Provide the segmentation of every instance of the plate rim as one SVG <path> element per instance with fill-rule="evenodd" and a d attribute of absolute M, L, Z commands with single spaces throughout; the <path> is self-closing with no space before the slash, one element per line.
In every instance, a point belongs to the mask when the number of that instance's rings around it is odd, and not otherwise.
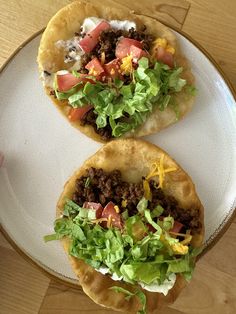
<path fill-rule="evenodd" d="M 68 286 L 76 289 L 83 290 L 79 283 L 78 279 L 71 279 L 65 276 L 60 274 L 54 270 L 49 268 L 41 262 L 26 253 L 23 248 L 20 248 L 4 228 L 2 224 L 0 224 L 0 232 L 4 237 L 10 244 L 18 254 L 48 277 L 48 278 L 57 282 Z M 236 103 L 236 91 L 228 77 L 224 72 L 221 67 L 211 55 L 198 41 L 194 39 L 188 34 L 182 30 L 165 22 L 159 21 L 164 25 L 183 36 L 202 52 L 218 72 L 222 78 L 229 89 Z M 198 256 L 197 261 L 208 252 L 222 237 L 228 229 L 236 216 L 236 207 L 233 206 L 224 218 L 222 222 L 212 235 L 209 240 L 202 253 Z M 10 55 L 5 61 L 0 68 L 0 75 L 6 67 L 23 48 L 38 36 L 44 32 L 45 27 L 33 33 L 30 37 L 29 37 L 13 51 Z M 159 20 L 149 16 L 151 18 L 158 21 Z M 141 15 L 140 13 L 135 15 Z"/>

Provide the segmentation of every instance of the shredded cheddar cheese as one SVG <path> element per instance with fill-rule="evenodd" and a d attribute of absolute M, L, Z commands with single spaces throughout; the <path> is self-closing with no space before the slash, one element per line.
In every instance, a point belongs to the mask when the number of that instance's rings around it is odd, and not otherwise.
<path fill-rule="evenodd" d="M 149 183 L 146 179 L 144 180 L 143 181 L 144 197 L 149 201 L 153 200 L 152 199 L 152 195 Z"/>
<path fill-rule="evenodd" d="M 168 45 L 165 50 L 168 52 L 172 53 L 170 54 L 175 54 L 175 48 L 169 45 Z"/>
<path fill-rule="evenodd" d="M 94 67 L 93 65 L 89 71 L 89 75 L 91 75 L 95 76 L 99 73 L 94 69 Z"/>
<path fill-rule="evenodd" d="M 177 170 L 177 168 L 175 167 L 164 168 L 164 154 L 161 155 L 159 162 L 157 162 L 153 163 L 152 168 L 152 169 L 150 172 L 146 177 L 146 179 L 147 181 L 153 177 L 158 176 L 159 178 L 159 183 L 158 188 L 163 188 L 163 186 L 166 172 L 167 173 L 172 172 Z"/>
<path fill-rule="evenodd" d="M 110 214 L 108 217 L 107 223 L 107 227 L 110 228 L 112 223 L 112 217 Z"/>
<path fill-rule="evenodd" d="M 103 65 L 105 62 L 105 54 L 104 50 L 101 54 L 101 64 Z"/>
<path fill-rule="evenodd" d="M 161 47 L 165 49 L 165 51 L 166 51 L 172 54 L 175 54 L 175 48 L 173 46 L 169 45 L 166 39 L 164 38 L 158 38 L 154 41 L 153 45 L 154 44 L 152 49 L 151 51 L 151 55 L 154 57 L 156 54 L 158 46 L 159 47 Z"/>
<path fill-rule="evenodd" d="M 127 200 L 125 198 L 124 200 L 122 200 L 121 204 L 123 208 L 124 206 L 124 209 L 127 205 Z"/>
<path fill-rule="evenodd" d="M 188 253 L 188 246 L 184 245 L 181 243 L 176 243 L 171 246 L 171 247 L 174 253 L 177 254 L 184 255 Z"/>
<path fill-rule="evenodd" d="M 192 237 L 193 236 L 190 235 L 186 236 L 186 237 L 182 242 L 181 240 L 181 244 L 185 245 L 190 243 L 192 239 Z"/>
<path fill-rule="evenodd" d="M 164 38 L 158 38 L 154 41 L 154 45 L 160 46 L 164 48 L 168 47 L 167 46 L 167 40 Z"/>
<path fill-rule="evenodd" d="M 178 233 L 170 231 L 169 233 L 172 235 L 177 236 L 184 237 L 185 239 L 180 242 L 182 245 L 185 245 L 190 243 L 192 239 L 192 235 L 190 235 L 190 231 L 187 231 L 186 234 L 180 233 Z"/>
<path fill-rule="evenodd" d="M 132 73 L 134 69 L 133 70 L 132 57 L 133 56 L 129 55 L 126 57 L 122 58 L 122 63 L 120 67 L 121 73 L 124 74 L 128 75 Z"/>
<path fill-rule="evenodd" d="M 119 207 L 116 205 L 115 204 L 114 208 L 117 214 L 118 212 L 119 214 L 120 210 Z"/>
<path fill-rule="evenodd" d="M 110 72 L 111 75 L 114 75 L 115 74 L 115 70 L 112 68 Z"/>
<path fill-rule="evenodd" d="M 91 220 L 91 222 L 97 224 L 102 222 L 106 222 L 109 220 L 106 218 L 98 218 L 100 219 Z"/>

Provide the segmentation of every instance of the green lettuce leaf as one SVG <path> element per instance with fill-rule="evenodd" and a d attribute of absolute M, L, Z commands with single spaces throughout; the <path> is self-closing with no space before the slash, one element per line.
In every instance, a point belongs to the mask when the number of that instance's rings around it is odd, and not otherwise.
<path fill-rule="evenodd" d="M 142 213 L 126 218 L 123 231 L 115 228 L 104 228 L 91 222 L 91 217 L 90 210 L 94 215 L 95 210 L 82 208 L 70 200 L 67 200 L 64 207 L 65 216 L 56 220 L 54 224 L 54 234 L 45 236 L 43 240 L 48 241 L 57 240 L 66 236 L 71 239 L 71 244 L 69 250 L 69 254 L 79 259 L 83 260 L 94 268 L 98 270 L 101 266 L 109 268 L 109 274 L 116 274 L 120 277 L 122 276 L 124 281 L 134 284 L 140 282 L 147 284 L 158 281 L 161 284 L 167 279 L 170 273 L 182 274 L 188 281 L 191 277 L 193 272 L 196 256 L 201 253 L 201 248 L 189 248 L 189 252 L 183 256 L 175 255 L 170 246 L 180 241 L 176 238 L 171 237 L 168 231 L 172 226 L 174 222 L 172 217 L 166 217 L 160 222 L 156 223 L 154 220 L 159 216 L 161 209 L 157 208 L 152 217 L 150 210 L 146 208 L 147 204 L 144 199 L 140 205 Z M 148 228 L 148 223 L 155 228 L 156 232 L 150 232 Z"/>
<path fill-rule="evenodd" d="M 148 58 L 143 57 L 138 62 L 138 66 L 133 75 L 133 79 L 128 85 L 116 78 L 113 82 L 105 83 L 98 81 L 93 77 L 89 75 L 85 77 L 95 82 L 87 82 L 84 86 L 80 82 L 67 92 L 58 92 L 56 82 L 54 87 L 56 96 L 59 100 L 68 99 L 69 103 L 73 108 L 77 108 L 85 106 L 89 104 L 93 105 L 94 111 L 98 116 L 96 122 L 98 128 L 103 128 L 109 123 L 112 129 L 112 136 L 119 137 L 128 132 L 132 132 L 139 126 L 143 124 L 156 107 L 162 111 L 169 107 L 175 111 L 177 119 L 179 114 L 177 103 L 175 101 L 175 94 L 181 91 L 186 85 L 186 81 L 180 77 L 183 70 L 181 67 L 172 69 L 166 65 L 160 63 L 156 61 L 151 68 Z M 78 72 L 74 71 L 71 73 L 77 77 L 81 76 Z"/>
<path fill-rule="evenodd" d="M 144 215 L 147 221 L 151 226 L 152 224 L 152 227 L 156 229 L 156 232 L 160 235 L 162 234 L 162 230 L 160 226 L 155 222 L 153 220 L 151 216 L 150 210 L 146 209 L 144 212 Z"/>

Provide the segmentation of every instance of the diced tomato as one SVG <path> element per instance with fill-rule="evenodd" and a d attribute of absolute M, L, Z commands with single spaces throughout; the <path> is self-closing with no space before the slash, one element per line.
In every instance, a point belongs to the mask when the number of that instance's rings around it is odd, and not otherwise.
<path fill-rule="evenodd" d="M 115 208 L 113 207 L 115 206 L 113 202 L 109 202 L 105 207 L 103 210 L 102 214 L 102 218 L 109 218 L 110 215 L 111 219 L 111 225 L 120 229 L 122 228 L 122 223 L 120 214 L 116 212 Z M 107 222 L 106 225 L 107 227 Z"/>
<path fill-rule="evenodd" d="M 115 54 L 117 58 L 121 59 L 125 57 L 129 54 L 130 54 L 130 47 L 133 46 L 137 47 L 141 49 L 142 49 L 142 43 L 139 41 L 133 39 L 127 38 L 123 38 L 121 39 L 120 39 L 116 47 L 116 49 Z"/>
<path fill-rule="evenodd" d="M 73 122 L 81 119 L 85 114 L 86 113 L 94 107 L 90 105 L 87 105 L 89 106 L 85 106 L 80 108 L 71 108 L 71 109 L 68 116 L 69 120 Z"/>
<path fill-rule="evenodd" d="M 183 224 L 177 221 L 174 221 L 174 225 L 172 229 L 170 231 L 172 232 L 179 233 L 181 230 L 183 226 Z"/>
<path fill-rule="evenodd" d="M 85 208 L 92 209 L 96 211 L 96 219 L 102 218 L 101 217 L 103 211 L 103 208 L 101 204 L 100 203 L 90 202 L 86 202 L 83 204 L 83 208 Z"/>
<path fill-rule="evenodd" d="M 81 78 L 78 78 L 71 74 L 71 73 L 67 73 L 69 74 L 57 75 L 57 80 L 58 90 L 62 92 L 66 91 L 70 89 L 77 84 L 81 82 Z"/>
<path fill-rule="evenodd" d="M 91 75 L 97 76 L 101 75 L 104 71 L 104 70 L 99 60 L 96 57 L 92 59 L 85 67 L 85 68 L 91 72 Z"/>
<path fill-rule="evenodd" d="M 156 51 L 156 59 L 161 62 L 165 64 L 166 64 L 172 68 L 174 65 L 174 59 L 173 54 L 170 54 L 172 53 L 166 51 L 163 47 L 159 46 Z"/>
<path fill-rule="evenodd" d="M 107 76 L 114 78 L 119 77 L 121 78 L 120 67 L 120 60 L 117 58 L 113 60 L 106 64 L 104 64 L 104 68 Z"/>
<path fill-rule="evenodd" d="M 95 46 L 97 45 L 99 37 L 102 31 L 103 31 L 110 28 L 111 27 L 109 23 L 105 21 L 101 21 L 96 27 L 86 34 L 84 38 L 82 38 L 79 42 L 80 47 L 82 48 L 84 52 L 88 53 L 92 51 Z"/>
<path fill-rule="evenodd" d="M 68 91 L 70 89 L 77 84 L 81 82 L 85 82 L 83 83 L 89 82 L 94 83 L 94 81 L 85 77 L 88 75 L 84 74 L 80 74 L 80 77 L 78 78 L 73 75 L 74 74 L 68 73 L 67 74 L 59 75 L 57 75 L 57 80 L 58 90 L 62 92 Z"/>
<path fill-rule="evenodd" d="M 139 59 L 143 57 L 146 57 L 148 55 L 147 52 L 141 49 L 140 48 L 133 45 L 131 45 L 130 48 L 130 54 L 131 54 L 133 58 Z"/>

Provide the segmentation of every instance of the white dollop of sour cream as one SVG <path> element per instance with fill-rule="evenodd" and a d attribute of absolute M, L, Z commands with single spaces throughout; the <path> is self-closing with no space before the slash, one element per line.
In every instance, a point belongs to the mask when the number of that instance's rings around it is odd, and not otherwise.
<path fill-rule="evenodd" d="M 166 279 L 162 284 L 158 284 L 158 282 L 153 283 L 148 285 L 142 282 L 138 282 L 139 285 L 144 289 L 151 292 L 155 292 L 162 293 L 166 296 L 167 295 L 169 290 L 174 286 L 176 280 L 176 276 L 173 272 L 169 275 L 169 279 Z M 109 268 L 105 267 L 101 267 L 98 269 L 95 270 L 97 271 L 103 274 L 103 275 L 110 274 Z M 121 281 L 123 278 L 123 276 L 119 277 L 115 272 L 111 277 L 114 281 Z"/>
<path fill-rule="evenodd" d="M 143 289 L 153 292 L 157 292 L 162 293 L 166 296 L 167 295 L 169 290 L 174 286 L 176 280 L 176 276 L 173 272 L 169 277 L 169 281 L 167 278 L 160 286 L 157 282 L 149 285 L 145 284 L 141 282 L 139 282 L 139 283 Z"/>
<path fill-rule="evenodd" d="M 131 28 L 132 28 L 136 29 L 136 25 L 135 22 L 127 20 L 109 20 L 111 21 L 106 21 L 110 24 L 113 29 L 118 30 L 118 29 L 127 31 Z M 92 31 L 101 21 L 103 21 L 105 20 L 100 18 L 94 17 L 89 17 L 85 19 L 82 25 L 83 32 L 87 33 L 88 32 Z"/>
<path fill-rule="evenodd" d="M 109 273 L 109 268 L 105 267 L 101 267 L 98 269 L 95 270 L 103 274 L 104 275 Z"/>
<path fill-rule="evenodd" d="M 132 28 L 136 29 L 136 25 L 135 22 L 134 22 L 127 20 L 112 20 L 109 22 L 112 28 L 116 30 L 120 30 L 119 29 L 127 31 Z"/>

